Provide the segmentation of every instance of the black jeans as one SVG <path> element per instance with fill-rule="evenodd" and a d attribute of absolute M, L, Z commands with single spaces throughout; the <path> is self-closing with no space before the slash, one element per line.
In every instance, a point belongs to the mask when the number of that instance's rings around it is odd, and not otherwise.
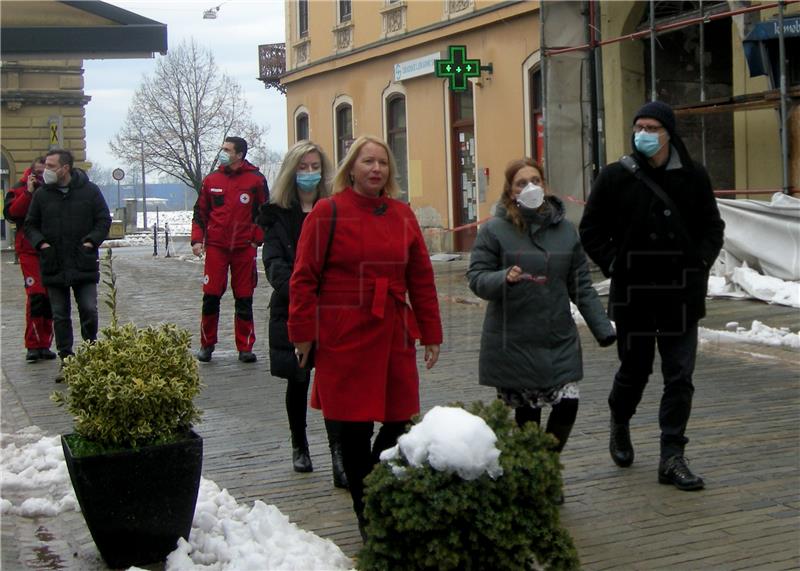
<path fill-rule="evenodd" d="M 354 509 L 360 524 L 363 524 L 364 500 L 364 480 L 378 462 L 381 452 L 394 446 L 399 438 L 405 431 L 409 421 L 383 423 L 373 444 L 371 440 L 374 429 L 374 422 L 354 422 L 340 421 L 343 464 L 348 482 Z"/>
<path fill-rule="evenodd" d="M 97 284 L 89 282 L 66 287 L 47 287 L 52 312 L 56 345 L 60 357 L 64 358 L 73 353 L 73 334 L 71 316 L 70 288 L 72 290 L 78 309 L 82 339 L 86 341 L 96 341 L 98 330 Z"/>
<path fill-rule="evenodd" d="M 682 455 L 688 440 L 685 433 L 690 414 L 694 389 L 692 378 L 695 365 L 698 340 L 697 322 L 688 324 L 682 332 L 662 334 L 649 330 L 640 323 L 636 324 L 617 322 L 617 345 L 620 365 L 608 400 L 614 422 L 627 423 L 635 413 L 652 370 L 656 344 L 661 358 L 664 384 L 659 413 L 661 458 L 665 459 L 675 455 Z"/>

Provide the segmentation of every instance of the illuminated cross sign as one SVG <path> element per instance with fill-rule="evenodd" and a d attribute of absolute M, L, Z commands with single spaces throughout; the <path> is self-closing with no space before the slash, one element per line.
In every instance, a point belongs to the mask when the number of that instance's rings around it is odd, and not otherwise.
<path fill-rule="evenodd" d="M 462 45 L 451 45 L 449 48 L 449 59 L 435 59 L 435 73 L 437 77 L 449 78 L 450 89 L 454 91 L 466 91 L 468 84 L 468 78 L 473 77 L 479 77 L 481 68 L 480 60 L 476 59 L 467 59 L 466 54 L 466 47 Z"/>

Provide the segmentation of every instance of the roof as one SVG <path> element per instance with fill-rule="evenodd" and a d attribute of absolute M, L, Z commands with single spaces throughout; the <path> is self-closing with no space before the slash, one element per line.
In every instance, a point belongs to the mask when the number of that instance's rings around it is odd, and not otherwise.
<path fill-rule="evenodd" d="M 167 25 L 99 0 L 78 0 L 42 1 L 4 0 L 2 14 L 2 33 L 0 37 L 0 50 L 3 60 L 60 58 L 100 59 L 152 57 L 157 53 L 165 54 L 167 50 Z"/>

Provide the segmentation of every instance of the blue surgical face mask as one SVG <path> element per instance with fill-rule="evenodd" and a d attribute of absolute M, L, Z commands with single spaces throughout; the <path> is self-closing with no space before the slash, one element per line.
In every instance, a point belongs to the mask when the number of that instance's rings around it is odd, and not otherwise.
<path fill-rule="evenodd" d="M 634 145 L 636 149 L 647 157 L 652 157 L 659 151 L 662 146 L 660 142 L 658 133 L 648 133 L 645 131 L 641 131 L 634 134 Z"/>
<path fill-rule="evenodd" d="M 218 161 L 220 165 L 226 166 L 230 164 L 231 162 L 231 157 L 226 151 L 222 150 L 219 153 L 218 157 Z"/>
<path fill-rule="evenodd" d="M 314 191 L 321 180 L 321 171 L 316 171 L 314 172 L 300 172 L 296 173 L 296 184 L 302 191 L 309 192 Z"/>

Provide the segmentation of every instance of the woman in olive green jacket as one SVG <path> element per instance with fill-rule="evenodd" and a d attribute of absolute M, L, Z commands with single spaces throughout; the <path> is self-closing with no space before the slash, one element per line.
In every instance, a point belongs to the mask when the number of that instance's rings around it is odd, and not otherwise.
<path fill-rule="evenodd" d="M 575 304 L 601 347 L 614 344 L 615 332 L 592 285 L 586 259 L 575 227 L 565 219 L 563 203 L 557 197 L 545 194 L 543 171 L 531 158 L 512 161 L 506 169 L 503 195 L 493 218 L 481 227 L 472 251 L 468 275 L 470 289 L 480 297 L 489 301 L 483 326 L 479 363 L 480 384 L 497 387 L 499 397 L 515 410 L 516 423 L 540 422 L 543 405 L 553 406 L 545 431 L 558 438 L 557 452 L 563 449 L 577 416 L 579 394 L 577 382 L 583 377 L 582 358 L 579 334 L 571 313 L 570 300 Z"/>

